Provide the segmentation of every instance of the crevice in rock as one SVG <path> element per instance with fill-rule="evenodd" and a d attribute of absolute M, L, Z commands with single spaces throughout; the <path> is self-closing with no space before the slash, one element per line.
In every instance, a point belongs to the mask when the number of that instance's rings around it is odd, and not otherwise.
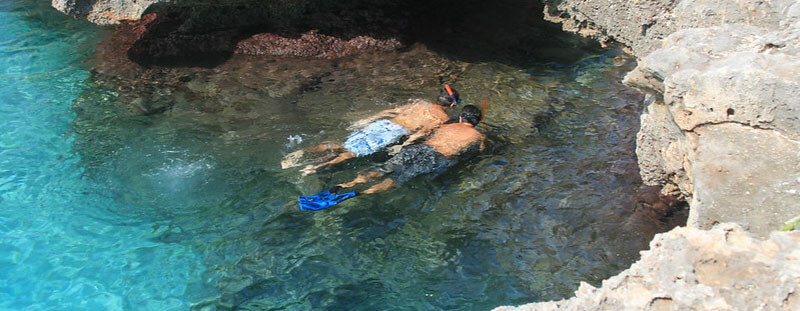
<path fill-rule="evenodd" d="M 765 44 L 759 48 L 758 52 L 761 53 L 762 53 L 768 50 L 775 49 L 780 49 L 785 47 L 787 45 L 783 44 L 767 43 Z"/>
<path fill-rule="evenodd" d="M 697 134 L 697 130 L 699 129 L 722 124 L 737 124 L 746 127 L 759 130 L 765 130 L 772 131 L 772 130 L 759 127 L 756 125 L 752 125 L 747 123 L 731 120 L 725 121 L 716 121 L 700 123 L 696 125 L 689 129 L 685 130 L 686 132 L 691 133 Z"/>
<path fill-rule="evenodd" d="M 643 36 L 643 37 L 647 35 L 647 31 L 654 25 L 655 25 L 655 21 L 650 21 L 649 23 L 643 24 L 641 26 L 641 36 Z"/>
<path fill-rule="evenodd" d="M 697 130 L 701 128 L 704 128 L 722 124 L 734 124 L 751 129 L 756 130 L 766 131 L 775 135 L 779 136 L 787 141 L 797 144 L 800 144 L 800 140 L 795 139 L 790 137 L 779 131 L 774 129 L 761 127 L 757 125 L 754 125 L 738 121 L 730 120 L 726 121 L 710 122 L 701 123 L 696 125 L 690 129 L 684 131 L 687 133 L 698 135 Z"/>
<path fill-rule="evenodd" d="M 645 215 L 651 219 L 656 219 L 665 224 L 670 228 L 685 225 L 689 207 L 688 203 L 679 192 L 666 192 L 659 186 L 646 186 L 640 188 L 636 198 L 637 204 L 633 214 Z"/>

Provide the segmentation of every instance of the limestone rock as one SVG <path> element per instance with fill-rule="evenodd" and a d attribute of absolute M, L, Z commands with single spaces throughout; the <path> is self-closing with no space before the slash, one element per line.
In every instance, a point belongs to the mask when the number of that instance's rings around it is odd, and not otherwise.
<path fill-rule="evenodd" d="M 707 229 L 718 222 L 736 222 L 760 236 L 765 236 L 800 210 L 800 139 L 800 56 L 800 24 L 788 12 L 784 17 L 784 28 L 776 30 L 740 24 L 679 30 L 663 40 L 663 46 L 642 58 L 635 70 L 628 74 L 624 82 L 653 96 L 643 117 L 637 148 L 643 179 L 650 184 L 673 183 L 691 202 L 689 225 Z"/>
<path fill-rule="evenodd" d="M 785 10 L 796 1 L 792 0 L 759 1 L 751 0 L 661 0 L 619 1 L 615 0 L 565 1 L 546 0 L 545 14 L 548 20 L 561 23 L 565 30 L 580 33 L 606 43 L 614 41 L 621 43 L 632 51 L 634 55 L 642 57 L 659 48 L 663 39 L 674 32 L 681 29 L 705 27 L 727 24 L 747 24 L 760 27 L 771 28 L 778 27 Z"/>
<path fill-rule="evenodd" d="M 800 210 L 800 143 L 775 131 L 755 129 L 735 123 L 726 123 L 713 126 L 696 129 L 697 136 L 696 149 L 693 159 L 693 172 L 695 191 L 692 201 L 688 225 L 703 228 L 708 228 L 719 222 L 735 222 L 743 225 L 746 229 L 763 236 L 779 228 Z"/>
<path fill-rule="evenodd" d="M 605 280 L 599 289 L 583 282 L 576 292 L 576 297 L 565 300 L 529 304 L 517 307 L 498 307 L 494 311 L 574 310 L 800 310 L 800 250 L 796 247 L 800 241 L 800 232 L 773 232 L 767 240 L 760 240 L 733 224 L 721 224 L 708 231 L 680 227 L 656 236 L 650 244 L 651 249 L 642 252 L 642 258 L 620 274 Z"/>
<path fill-rule="evenodd" d="M 116 24 L 122 21 L 129 20 L 138 20 L 149 6 L 155 3 L 169 1 L 167 0 L 103 0 L 99 1 L 95 0 L 51 0 L 52 6 L 62 12 L 72 16 L 85 18 L 91 22 L 102 25 L 109 24 Z"/>

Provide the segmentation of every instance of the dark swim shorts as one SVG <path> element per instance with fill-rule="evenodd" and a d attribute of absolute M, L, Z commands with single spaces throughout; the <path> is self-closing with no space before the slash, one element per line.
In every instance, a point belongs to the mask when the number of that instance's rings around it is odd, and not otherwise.
<path fill-rule="evenodd" d="M 380 166 L 378 170 L 394 180 L 397 184 L 402 184 L 419 175 L 430 173 L 437 175 L 443 172 L 453 163 L 429 145 L 422 144 L 418 144 L 404 148 L 396 155 Z"/>

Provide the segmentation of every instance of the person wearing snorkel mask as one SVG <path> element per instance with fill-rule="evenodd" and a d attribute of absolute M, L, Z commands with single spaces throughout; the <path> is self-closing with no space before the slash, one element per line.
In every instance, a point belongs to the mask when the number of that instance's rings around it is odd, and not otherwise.
<path fill-rule="evenodd" d="M 438 175 L 457 162 L 458 156 L 473 150 L 484 150 L 485 136 L 474 128 L 482 118 L 482 111 L 473 105 L 465 105 L 462 110 L 457 122 L 446 124 L 436 129 L 430 137 L 421 143 L 412 145 L 404 148 L 397 154 L 373 170 L 360 175 L 350 182 L 339 184 L 338 188 L 350 188 L 363 183 L 367 183 L 379 178 L 386 176 L 386 178 L 363 191 L 356 193 L 360 195 L 376 193 L 388 190 L 397 185 L 402 184 L 417 176 L 430 173 Z"/>
<path fill-rule="evenodd" d="M 341 163 L 353 158 L 373 154 L 395 144 L 394 152 L 399 151 L 403 147 L 410 145 L 429 134 L 450 119 L 445 109 L 455 106 L 460 101 L 458 93 L 446 84 L 437 99 L 436 104 L 423 100 L 418 100 L 410 104 L 383 111 L 366 119 L 356 122 L 347 129 L 354 130 L 347 138 L 343 144 L 328 142 L 293 152 L 286 155 L 281 162 L 281 168 L 285 169 L 301 165 L 301 158 L 307 155 L 319 155 L 319 157 L 309 162 L 323 162 L 315 165 L 308 165 L 302 170 L 304 174 L 314 173 L 318 170 L 332 165 Z M 407 138 L 402 145 L 397 145 L 403 138 Z"/>

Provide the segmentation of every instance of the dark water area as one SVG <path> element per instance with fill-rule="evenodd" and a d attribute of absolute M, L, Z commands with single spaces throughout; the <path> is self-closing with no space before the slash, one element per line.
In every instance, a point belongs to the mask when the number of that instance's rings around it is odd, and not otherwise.
<path fill-rule="evenodd" d="M 33 70 L 37 60 L 5 64 L 4 79 L 18 79 L 8 94 L 29 94 L 24 101 L 10 96 L 1 102 L 10 119 L 26 116 L 25 122 L 9 125 L 1 139 L 0 202 L 5 206 L 0 214 L 0 263 L 2 308 L 41 310 L 483 310 L 499 306 L 570 297 L 582 280 L 594 284 L 630 266 L 654 235 L 680 223 L 682 217 L 658 218 L 641 212 L 638 198 L 642 191 L 634 150 L 642 97 L 619 82 L 636 61 L 619 51 L 603 49 L 547 26 L 524 42 L 497 44 L 493 50 L 476 47 L 462 53 L 423 39 L 395 52 L 366 53 L 339 59 L 307 59 L 235 55 L 212 67 L 141 66 L 118 54 L 109 54 L 115 36 L 83 22 L 72 20 L 31 1 L 16 1 L 0 10 L 16 27 L 0 52 L 13 53 L 23 42 L 38 42 L 33 48 L 42 59 L 55 59 L 50 70 Z M 312 213 L 297 210 L 296 196 L 317 193 L 386 158 L 386 154 L 361 158 L 331 170 L 304 177 L 297 169 L 281 170 L 279 162 L 286 153 L 327 140 L 344 140 L 350 123 L 415 98 L 434 99 L 442 83 L 453 83 L 466 103 L 489 102 L 488 114 L 478 129 L 487 135 L 487 151 L 437 177 L 424 176 L 384 194 L 354 198 L 328 210 Z M 59 143 L 39 153 L 40 144 L 20 144 L 29 136 Z M 21 104 L 41 102 L 49 99 L 45 112 L 20 110 Z M 35 23 L 25 17 L 32 11 L 46 16 L 52 26 Z M 80 34 L 56 40 L 46 36 L 58 29 Z M 30 68 L 26 77 L 9 74 L 15 68 Z M 464 43 L 475 32 L 449 37 Z M 51 92 L 48 86 L 62 86 L 70 92 Z"/>

